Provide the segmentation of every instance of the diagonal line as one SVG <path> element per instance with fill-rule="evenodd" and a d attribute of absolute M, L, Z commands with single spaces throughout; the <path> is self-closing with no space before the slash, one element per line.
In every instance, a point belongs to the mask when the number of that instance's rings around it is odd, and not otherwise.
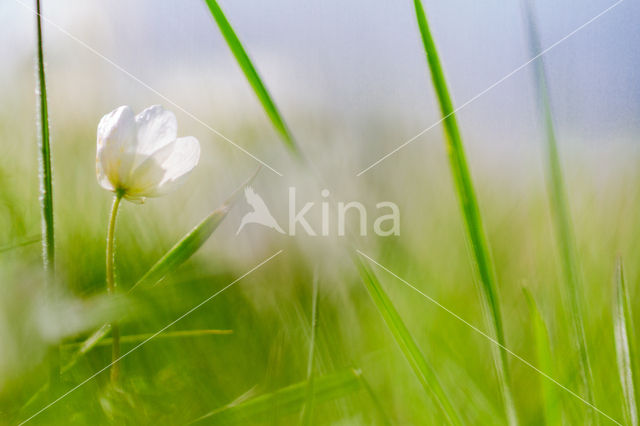
<path fill-rule="evenodd" d="M 124 354 L 89 377 L 59 397 L 48 404 L 31 416 L 19 423 L 19 426 L 23 425 L 31 420 L 73 392 L 106 370 L 114 364 L 118 362 L 175 324 L 232 286 L 236 283 L 262 266 L 283 252 L 283 250 L 279 250 L 279 251 L 252 268 L 244 274 L 233 281 L 223 288 L 201 302 L 189 310 L 173 321 L 168 324 Z"/>
<path fill-rule="evenodd" d="M 509 73 L 504 76 L 488 87 L 440 119 L 408 140 L 367 167 L 356 174 L 357 178 L 402 149 L 447 119 L 447 118 L 463 109 L 526 67 L 530 64 L 562 43 L 586 27 L 591 24 L 623 2 L 625 0 L 619 0 L 554 43 Z"/>
<path fill-rule="evenodd" d="M 361 251 L 356 248 L 356 252 L 399 280 L 434 304 L 436 305 L 493 343 L 498 346 L 517 359 L 576 398 L 584 403 L 597 412 L 618 425 L 623 425 L 604 412 L 582 397 L 562 384 L 546 373 L 539 369 L 531 363 L 500 343 L 492 337 L 467 321 L 454 312 L 449 309 L 405 280 Z"/>
<path fill-rule="evenodd" d="M 39 13 L 21 0 L 15 0 L 16 2 L 40 17 L 49 24 L 70 38 L 126 75 L 174 107 L 178 109 L 191 118 L 218 136 L 278 175 L 282 177 L 284 175 L 241 146 L 236 143 L 226 136 L 206 123 L 202 120 L 161 93 L 98 51 L 77 37 L 70 33 L 62 27 L 50 19 Z"/>

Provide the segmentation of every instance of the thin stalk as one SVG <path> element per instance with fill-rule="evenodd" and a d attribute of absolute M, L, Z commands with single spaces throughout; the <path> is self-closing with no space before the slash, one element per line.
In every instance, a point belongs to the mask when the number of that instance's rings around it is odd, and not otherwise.
<path fill-rule="evenodd" d="M 549 374 L 553 374 L 553 356 L 551 351 L 549 333 L 543 317 L 531 292 L 527 288 L 522 288 L 529 307 L 530 321 L 533 331 L 538 363 L 541 370 Z M 556 385 L 548 380 L 541 378 L 541 388 L 543 399 L 545 425 L 562 425 L 562 416 L 560 404 L 560 399 Z"/>
<path fill-rule="evenodd" d="M 44 63 L 42 26 L 41 19 L 41 7 L 40 0 L 36 0 L 37 57 L 37 67 L 39 114 L 39 155 L 40 159 L 39 170 L 40 192 L 42 223 L 41 228 L 42 233 L 43 263 L 45 274 L 46 286 L 50 290 L 53 285 L 55 277 L 54 232 L 53 207 L 52 176 L 49 124 L 48 117 L 48 108 Z M 50 351 L 49 358 L 50 382 L 54 384 L 58 380 L 60 368 L 59 361 L 59 349 L 56 345 Z"/>
<path fill-rule="evenodd" d="M 616 275 L 616 294 L 614 306 L 614 330 L 618 370 L 625 402 L 625 415 L 628 424 L 634 426 L 639 424 L 640 413 L 638 399 L 640 392 L 640 387 L 638 383 L 637 346 L 636 336 L 631 308 L 632 304 L 624 276 L 622 260 L 618 259 Z"/>
<path fill-rule="evenodd" d="M 114 251 L 115 229 L 117 214 L 122 197 L 122 193 L 117 193 L 114 199 L 110 215 L 107 234 L 106 261 L 106 272 L 107 290 L 110 295 L 115 295 L 116 287 L 114 276 Z M 111 368 L 111 382 L 116 384 L 119 378 L 120 370 L 119 363 L 114 363 L 120 356 L 120 334 L 118 325 L 115 321 L 111 323 L 112 345 L 112 362 L 114 362 Z"/>
<path fill-rule="evenodd" d="M 317 269 L 316 271 L 313 280 L 312 312 L 311 323 L 311 332 L 307 365 L 307 388 L 305 402 L 301 415 L 301 425 L 306 426 L 312 424 L 312 419 L 314 400 L 314 364 L 315 344 L 317 332 L 319 312 L 318 304 L 319 292 L 319 279 Z"/>
<path fill-rule="evenodd" d="M 36 236 L 30 237 L 22 241 L 15 243 L 9 244 L 2 246 L 0 246 L 0 253 L 8 252 L 9 251 L 22 247 L 32 244 L 37 243 L 42 241 L 42 239 L 40 235 Z"/>
<path fill-rule="evenodd" d="M 454 109 L 436 47 L 430 31 L 424 10 L 420 0 L 414 0 L 414 4 L 418 23 L 433 83 L 437 96 L 442 115 L 451 169 L 453 174 L 457 195 L 465 221 L 468 239 L 474 256 L 476 269 L 480 280 L 484 302 L 485 313 L 492 327 L 497 340 L 502 346 L 506 346 L 502 316 L 498 296 L 497 281 L 486 238 L 483 224 L 465 153 L 461 135 L 454 112 Z M 517 424 L 517 418 L 511 390 L 507 354 L 505 350 L 494 346 L 493 350 L 495 363 L 504 401 L 506 415 L 510 424 Z"/>
<path fill-rule="evenodd" d="M 545 128 L 547 157 L 546 166 L 546 176 L 557 242 L 561 260 L 565 284 L 565 296 L 568 300 L 569 309 L 575 341 L 579 354 L 579 364 L 582 383 L 585 393 L 585 399 L 590 402 L 594 402 L 593 390 L 594 386 L 592 371 L 588 354 L 588 349 L 584 321 L 583 283 L 578 262 L 577 250 L 571 220 L 567 193 L 560 162 L 546 76 L 543 59 L 539 57 L 535 63 L 535 80 L 540 111 Z M 524 0 L 523 4 L 528 31 L 530 47 L 532 55 L 538 55 L 541 50 L 533 12 L 528 0 Z"/>
<path fill-rule="evenodd" d="M 253 398 L 226 405 L 208 413 L 188 424 L 194 424 L 198 423 L 210 425 L 251 424 L 258 422 L 264 423 L 270 415 L 280 416 L 293 413 L 300 409 L 305 400 L 307 380 L 279 389 L 274 392 L 262 394 Z M 315 397 L 318 402 L 329 401 L 344 397 L 361 389 L 360 370 L 347 370 L 316 378 Z M 277 402 L 280 406 L 281 410 L 275 414 L 273 408 Z M 281 421 L 277 424 L 285 424 Z"/>

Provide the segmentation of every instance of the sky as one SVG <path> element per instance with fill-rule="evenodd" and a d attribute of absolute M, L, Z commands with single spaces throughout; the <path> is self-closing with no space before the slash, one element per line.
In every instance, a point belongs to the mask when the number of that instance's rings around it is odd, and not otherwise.
<path fill-rule="evenodd" d="M 277 0 L 219 1 L 284 113 L 300 120 L 327 117 L 350 124 L 381 116 L 411 134 L 434 123 L 438 116 L 411 1 Z M 261 110 L 202 1 L 99 1 L 43 0 L 43 15 L 130 73 L 191 111 L 215 106 L 220 121 Z M 618 138 L 635 134 L 640 123 L 640 26 L 640 4 L 632 0 L 624 1 L 544 55 L 559 132 L 575 137 Z M 423 0 L 445 68 L 454 100 L 460 106 L 530 59 L 520 1 Z M 48 23 L 45 28 L 50 89 L 73 108 L 81 111 L 88 95 L 102 107 L 124 103 L 120 100 L 134 94 L 142 106 L 152 103 L 153 93 Z M 461 111 L 462 123 L 483 139 L 506 138 L 535 132 L 535 103 L 532 87 L 532 67 L 528 65 Z M 2 57 L 0 92 L 14 96 L 11 81 L 32 76 L 33 50 L 33 14 L 16 0 L 4 0 L 0 5 L 0 50 Z M 612 5 L 614 0 L 543 0 L 535 2 L 542 47 L 549 47 Z"/>

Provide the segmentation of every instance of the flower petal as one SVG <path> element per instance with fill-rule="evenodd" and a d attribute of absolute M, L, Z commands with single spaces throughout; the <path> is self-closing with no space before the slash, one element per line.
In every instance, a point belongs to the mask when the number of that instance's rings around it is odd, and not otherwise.
<path fill-rule="evenodd" d="M 167 172 L 162 165 L 161 156 L 155 155 L 145 157 L 133 171 L 131 175 L 129 184 L 126 188 L 124 195 L 128 200 L 138 200 L 154 196 L 160 183 Z M 173 150 L 173 144 L 169 144 L 162 148 L 159 153 Z"/>
<path fill-rule="evenodd" d="M 149 155 L 166 145 L 174 141 L 177 136 L 177 121 L 175 115 L 171 112 L 166 110 L 160 105 L 155 105 L 145 109 L 135 117 L 137 128 L 137 141 L 138 139 L 137 153 L 144 155 Z"/>
<path fill-rule="evenodd" d="M 127 106 L 121 106 L 103 117 L 98 125 L 97 134 L 96 172 L 99 183 L 104 188 L 112 191 L 119 187 L 121 183 L 129 174 L 133 161 L 133 156 L 125 154 L 134 152 L 136 144 L 136 126 L 133 111 Z"/>
<path fill-rule="evenodd" d="M 169 192 L 179 186 L 198 163 L 200 156 L 200 145 L 198 141 L 195 137 L 183 137 L 177 139 L 174 144 L 174 149 L 168 157 L 163 163 L 163 167 L 166 172 L 162 181 L 161 181 L 157 191 L 159 195 Z"/>
<path fill-rule="evenodd" d="M 129 199 L 138 199 L 144 197 L 155 197 L 163 195 L 171 191 L 181 184 L 188 174 L 197 164 L 199 160 L 200 150 L 199 142 L 193 137 L 182 137 L 166 145 L 145 158 L 132 172 L 130 180 L 131 184 L 127 189 L 125 197 Z"/>

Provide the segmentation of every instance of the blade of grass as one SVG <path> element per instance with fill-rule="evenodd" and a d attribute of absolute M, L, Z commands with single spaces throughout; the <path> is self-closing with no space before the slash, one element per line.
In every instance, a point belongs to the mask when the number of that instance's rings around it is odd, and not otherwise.
<path fill-rule="evenodd" d="M 616 276 L 616 294 L 614 308 L 614 330 L 618 369 L 625 401 L 625 414 L 628 424 L 633 426 L 637 426 L 639 421 L 640 416 L 638 400 L 638 396 L 640 391 L 638 384 L 639 375 L 638 377 L 636 337 L 632 318 L 631 301 L 626 284 L 624 274 L 622 260 L 618 258 Z"/>
<path fill-rule="evenodd" d="M 477 200 L 452 102 L 447 86 L 444 72 L 440 63 L 438 52 L 431 34 L 421 0 L 414 0 L 417 20 L 434 86 L 442 115 L 451 169 L 453 174 L 458 199 L 463 213 L 468 239 L 474 256 L 476 269 L 480 280 L 485 303 L 485 311 L 497 340 L 502 346 L 506 346 L 502 317 L 498 295 L 497 282 L 488 246 Z M 510 386 L 510 377 L 506 352 L 501 348 L 493 347 L 494 356 L 507 418 L 510 424 L 517 424 L 517 417 Z"/>
<path fill-rule="evenodd" d="M 130 289 L 134 290 L 137 286 L 148 287 L 155 285 L 160 281 L 168 274 L 176 269 L 193 255 L 208 239 L 226 216 L 230 209 L 231 204 L 226 202 L 223 206 L 217 209 L 204 219 L 168 251 L 162 258 L 158 260 L 138 282 Z"/>
<path fill-rule="evenodd" d="M 204 329 L 200 330 L 183 330 L 163 333 L 154 337 L 154 340 L 171 339 L 189 337 L 197 337 L 215 335 L 228 335 L 233 334 L 232 330 Z M 120 336 L 120 343 L 137 343 L 145 340 L 154 335 L 151 333 L 143 333 L 145 334 L 128 335 Z M 74 348 L 80 346 L 86 354 L 87 350 L 85 342 L 64 343 L 63 348 Z M 96 342 L 90 347 L 101 346 L 107 346 L 111 344 L 111 338 L 106 338 Z"/>
<path fill-rule="evenodd" d="M 76 352 L 72 355 L 69 361 L 62 369 L 61 373 L 65 373 L 71 369 L 81 357 L 85 355 L 99 344 L 102 339 L 111 331 L 111 324 L 105 324 L 99 329 L 81 343 L 78 345 L 80 346 Z"/>
<path fill-rule="evenodd" d="M 36 243 L 41 242 L 42 239 L 40 235 L 36 236 L 29 237 L 21 241 L 15 243 L 9 244 L 3 245 L 5 246 L 0 246 L 0 253 L 2 253 L 10 251 L 14 249 Z"/>
<path fill-rule="evenodd" d="M 265 418 L 271 411 L 276 400 L 279 405 L 279 414 L 283 415 L 293 413 L 301 409 L 305 402 L 308 386 L 308 382 L 304 381 L 278 390 L 274 392 L 261 395 L 239 403 L 227 405 L 211 412 L 195 420 L 192 424 L 200 423 L 213 424 L 245 424 L 252 421 L 258 421 Z M 316 378 L 315 383 L 315 400 L 320 401 L 326 401 L 343 397 L 359 390 L 361 386 L 359 378 L 360 372 L 356 370 L 350 370 L 345 372 L 341 372 Z"/>
<path fill-rule="evenodd" d="M 170 272 L 174 270 L 191 257 L 208 239 L 224 219 L 245 187 L 251 183 L 261 168 L 260 166 L 253 176 L 252 176 L 228 198 L 221 207 L 215 210 L 195 227 L 177 243 L 145 273 L 143 277 L 135 283 L 129 291 L 131 291 L 138 286 L 148 287 L 156 284 L 160 281 Z"/>
<path fill-rule="evenodd" d="M 301 426 L 311 425 L 313 412 L 314 394 L 314 363 L 315 343 L 318 324 L 319 311 L 318 304 L 319 283 L 318 270 L 316 269 L 313 280 L 312 312 L 311 323 L 311 333 L 309 347 L 309 352 L 307 364 L 307 389 L 305 401 L 301 414 Z"/>
<path fill-rule="evenodd" d="M 41 228 L 42 234 L 43 262 L 46 284 L 49 289 L 53 285 L 55 277 L 54 234 L 53 201 L 52 176 L 52 168 L 48 108 L 45 72 L 41 15 L 41 0 L 36 0 L 37 57 L 37 67 L 39 118 L 38 122 L 39 130 L 39 166 L 40 198 L 42 222 Z M 57 383 L 60 372 L 59 349 L 55 346 L 49 350 L 49 380 Z"/>
<path fill-rule="evenodd" d="M 553 357 L 551 352 L 549 336 L 546 324 L 531 293 L 527 288 L 522 288 L 529 307 L 530 316 L 530 320 L 534 333 L 538 365 L 540 369 L 550 375 L 553 373 Z M 545 424 L 552 425 L 562 425 L 562 420 L 560 406 L 560 399 L 556 385 L 548 380 L 541 378 L 541 386 L 543 397 L 545 420 Z"/>
<path fill-rule="evenodd" d="M 579 353 L 580 372 L 586 400 L 594 403 L 593 386 L 593 377 L 588 352 L 586 334 L 584 326 L 583 285 L 580 272 L 574 234 L 572 229 L 568 199 L 559 156 L 543 58 L 539 57 L 535 63 L 535 80 L 538 102 L 545 128 L 547 153 L 546 160 L 546 176 L 557 243 L 559 248 L 564 281 L 566 286 L 564 292 L 568 301 L 574 337 Z M 532 7 L 528 0 L 523 0 L 524 16 L 527 24 L 529 43 L 532 55 L 538 55 L 541 49 Z"/>
<path fill-rule="evenodd" d="M 366 391 L 370 398 L 375 408 L 379 415 L 380 421 L 383 425 L 387 426 L 391 426 L 392 424 L 387 413 L 382 403 L 375 393 L 368 381 L 363 374 L 360 377 L 361 384 Z"/>
<path fill-rule="evenodd" d="M 436 374 L 415 341 L 372 270 L 361 258 L 354 256 L 353 258 L 365 286 L 375 305 L 382 316 L 394 339 L 412 368 L 419 381 L 428 395 L 432 395 L 449 423 L 457 425 L 462 423 L 448 396 L 440 383 Z"/>
<path fill-rule="evenodd" d="M 41 18 L 41 4 L 40 0 L 36 0 L 37 55 L 37 67 L 39 111 L 39 140 L 40 168 L 39 172 L 40 182 L 40 193 L 42 217 L 42 235 L 44 266 L 50 276 L 54 272 L 54 245 L 53 212 L 52 173 L 47 95 L 44 63 L 43 42 Z"/>
<path fill-rule="evenodd" d="M 266 113 L 280 137 L 290 151 L 298 156 L 300 155 L 299 149 L 292 135 L 280 113 L 247 53 L 228 20 L 216 0 L 205 0 L 206 3 L 226 42 L 262 105 Z"/>

